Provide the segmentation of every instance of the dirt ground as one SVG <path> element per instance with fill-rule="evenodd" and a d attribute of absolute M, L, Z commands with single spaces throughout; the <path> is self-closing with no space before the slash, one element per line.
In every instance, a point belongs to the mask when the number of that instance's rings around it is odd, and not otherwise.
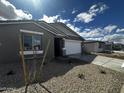
<path fill-rule="evenodd" d="M 27 90 L 28 90 L 28 93 L 120 93 L 121 88 L 123 83 L 124 83 L 124 74 L 99 66 L 91 64 L 85 64 L 82 62 L 74 61 L 76 62 L 64 62 L 54 61 L 44 65 L 44 67 L 42 76 L 42 85 L 39 85 L 38 83 L 30 85 L 29 86 Z M 17 88 L 17 87 L 12 86 L 10 90 L 2 91 L 0 93 L 24 93 L 25 89 L 25 87 L 23 86 Z M 19 74 L 21 73 L 16 73 L 15 75 L 15 79 Z M 0 84 L 0 88 L 5 88 L 5 86 L 1 87 L 1 86 Z M 18 78 L 18 80 L 16 81 L 22 80 Z M 10 87 L 12 85 L 9 85 L 9 89 Z M 15 81 L 17 80 L 12 79 Z M 45 87 L 46 89 L 42 88 Z M 0 83 L 1 84 L 1 80 L 0 82 Z M 13 81 L 9 82 L 10 83 Z M 4 79 L 3 77 L 2 79 Z M 0 78 L 1 79 L 1 76 Z"/>

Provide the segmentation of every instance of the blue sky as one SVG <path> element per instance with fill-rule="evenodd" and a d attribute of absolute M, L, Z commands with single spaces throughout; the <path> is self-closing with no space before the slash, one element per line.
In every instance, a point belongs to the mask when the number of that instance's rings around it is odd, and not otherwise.
<path fill-rule="evenodd" d="M 123 22 L 124 14 L 124 10 L 123 12 L 124 6 L 124 1 L 122 0 L 6 0 L 0 0 L 0 20 L 22 20 L 26 19 L 31 20 L 31 19 L 38 20 L 42 20 L 48 22 L 48 23 L 61 22 L 65 23 L 66 25 L 75 31 L 79 34 L 86 39 L 91 40 L 102 40 L 106 41 L 107 40 L 122 43 L 124 43 L 124 20 Z"/>

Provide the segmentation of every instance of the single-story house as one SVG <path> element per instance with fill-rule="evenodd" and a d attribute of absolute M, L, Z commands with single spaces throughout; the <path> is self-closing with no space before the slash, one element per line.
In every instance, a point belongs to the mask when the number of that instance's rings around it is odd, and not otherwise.
<path fill-rule="evenodd" d="M 104 48 L 105 42 L 99 41 L 87 40 L 83 42 L 83 51 L 87 53 L 96 52 L 103 52 L 104 50 Z"/>
<path fill-rule="evenodd" d="M 82 51 L 81 47 L 82 42 L 84 39 L 75 32 L 73 31 L 63 23 L 52 23 L 50 24 L 43 21 L 23 20 L 21 21 L 0 21 L 0 63 L 7 63 L 16 62 L 20 60 L 20 45 L 19 41 L 20 37 L 21 37 L 25 58 L 32 58 L 33 53 L 34 54 L 38 56 L 36 57 L 41 57 L 44 55 L 46 47 L 47 47 L 48 43 L 49 39 L 50 41 L 50 46 L 48 50 L 47 58 L 51 60 L 52 59 L 59 56 L 69 55 L 79 53 L 83 52 Z"/>
<path fill-rule="evenodd" d="M 113 42 L 105 41 L 104 40 L 105 44 L 104 47 L 104 51 L 102 52 L 108 53 L 112 53 L 113 51 L 112 46 L 113 48 Z"/>
<path fill-rule="evenodd" d="M 122 51 L 124 51 L 124 44 L 118 43 L 114 43 L 112 47 L 113 50 Z"/>

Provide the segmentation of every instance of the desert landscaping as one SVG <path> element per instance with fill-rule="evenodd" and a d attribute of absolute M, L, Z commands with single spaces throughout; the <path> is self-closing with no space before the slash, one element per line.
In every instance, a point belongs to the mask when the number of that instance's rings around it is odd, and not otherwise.
<path fill-rule="evenodd" d="M 39 83 L 37 83 L 29 85 L 27 89 L 27 93 L 120 93 L 121 88 L 124 82 L 124 74 L 119 72 L 114 71 L 103 67 L 92 64 L 86 64 L 83 62 L 74 61 L 68 62 L 64 62 L 60 61 L 60 63 L 57 59 L 57 61 L 53 61 L 44 65 L 42 77 L 42 81 L 39 85 Z M 25 93 L 25 87 L 23 84 L 24 82 L 20 82 L 21 78 L 21 69 L 19 73 L 15 70 L 12 72 L 14 72 L 13 75 L 5 76 L 7 75 L 2 74 L 0 74 L 4 76 L 0 76 L 0 86 L 3 86 L 1 87 L 0 88 L 1 93 Z M 11 66 L 14 67 L 16 69 L 20 67 Z M 10 65 L 8 69 L 11 68 Z M 0 68 L 2 68 L 1 66 Z M 18 75 L 18 79 L 17 77 Z M 21 80 L 23 81 L 23 79 Z M 14 84 L 16 85 L 13 85 Z"/>

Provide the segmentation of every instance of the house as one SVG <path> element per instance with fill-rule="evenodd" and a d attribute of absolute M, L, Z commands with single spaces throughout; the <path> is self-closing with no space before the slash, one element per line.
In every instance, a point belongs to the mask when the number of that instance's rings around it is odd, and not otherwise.
<path fill-rule="evenodd" d="M 23 20 L 21 21 L 1 21 L 0 24 L 0 63 L 7 63 L 16 62 L 20 60 L 20 43 L 19 41 L 21 37 L 21 39 L 24 52 L 24 55 L 26 59 L 32 59 L 32 58 L 34 54 L 39 58 L 43 57 L 43 56 L 46 51 L 45 51 L 48 44 L 49 39 L 50 41 L 50 45 L 48 51 L 47 58 L 50 60 L 56 57 L 61 56 L 74 54 L 83 52 L 81 50 L 82 39 L 83 41 L 84 39 L 77 34 L 64 24 L 62 23 L 56 23 L 50 24 L 43 21 L 37 21 L 29 20 L 31 21 Z"/>
<path fill-rule="evenodd" d="M 97 52 L 103 52 L 104 50 L 104 48 L 105 42 L 99 41 L 87 40 L 83 42 L 83 51 L 88 52 L 86 53 Z"/>
<path fill-rule="evenodd" d="M 109 41 L 104 41 L 105 43 L 104 48 L 104 52 L 107 53 L 112 53 L 113 51 L 113 49 L 112 48 L 114 43 Z"/>
<path fill-rule="evenodd" d="M 120 51 L 124 51 L 124 44 L 118 43 L 114 43 L 112 47 L 114 49 L 112 50 Z"/>

